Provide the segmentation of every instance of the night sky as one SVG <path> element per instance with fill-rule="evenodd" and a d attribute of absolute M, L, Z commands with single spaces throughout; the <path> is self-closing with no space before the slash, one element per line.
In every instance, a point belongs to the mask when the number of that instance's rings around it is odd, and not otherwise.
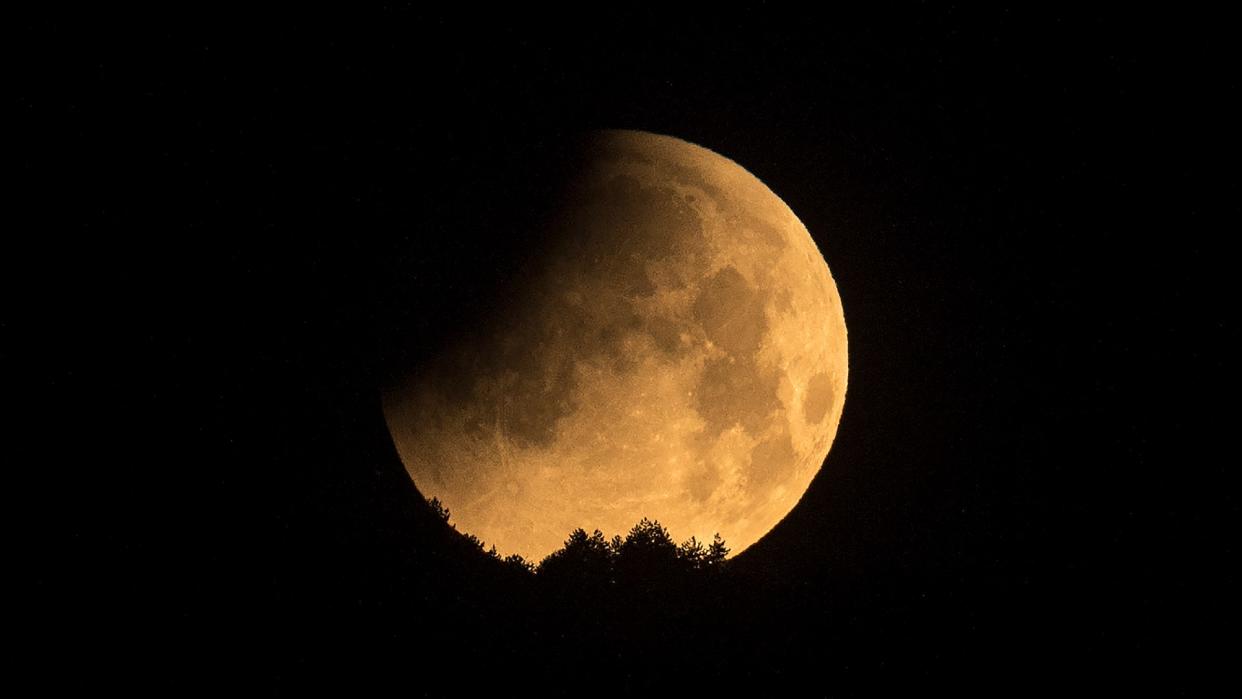
<path fill-rule="evenodd" d="M 905 687 L 1008 694 L 1018 690 L 1194 689 L 1217 673 L 1236 644 L 1209 642 L 1231 626 L 1236 495 L 1222 485 L 1230 453 L 1216 446 L 1237 410 L 1220 408 L 1233 375 L 1225 345 L 1238 337 L 1219 240 L 1237 223 L 1236 127 L 1225 106 L 1239 96 L 1211 19 L 915 9 L 870 22 L 802 13 L 719 10 L 692 18 L 628 12 L 576 18 L 388 11 L 360 22 L 288 19 L 257 29 L 121 25 L 113 33 L 38 21 L 22 24 L 10 109 L 17 112 L 18 254 L 4 256 L 6 335 L 33 349 L 29 366 L 5 349 L 6 362 L 34 381 L 13 431 L 36 437 L 13 470 L 36 475 L 22 537 L 35 616 L 23 643 L 52 686 L 187 689 L 211 684 L 268 694 L 334 687 L 442 695 L 492 687 L 569 694 L 698 686 L 780 694 L 800 685 L 816 696 Z M 541 159 L 584 129 L 627 128 L 672 135 L 726 155 L 760 178 L 796 212 L 828 258 L 849 327 L 850 385 L 836 444 L 802 502 L 771 534 L 731 563 L 730 607 L 691 629 L 653 623 L 644 652 L 616 652 L 605 631 L 588 642 L 537 621 L 539 608 L 443 546 L 386 433 L 376 387 L 392 376 L 396 340 L 427 350 L 486 311 L 490 291 L 522 269 L 535 244 L 525 204 L 546 194 Z"/>

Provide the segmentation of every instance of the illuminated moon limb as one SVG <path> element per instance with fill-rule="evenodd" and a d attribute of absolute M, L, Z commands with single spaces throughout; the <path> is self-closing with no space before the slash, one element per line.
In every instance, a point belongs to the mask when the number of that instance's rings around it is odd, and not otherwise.
<path fill-rule="evenodd" d="M 821 466 L 837 431 L 847 384 L 847 341 L 842 305 L 826 262 L 803 224 L 771 190 L 741 167 L 716 153 L 674 138 L 635 131 L 605 131 L 592 140 L 586 165 L 568 187 L 563 205 L 547 229 L 554 243 L 545 260 L 510 296 L 513 305 L 503 321 L 444 351 L 433 365 L 385 394 L 385 416 L 404 465 L 423 495 L 438 497 L 452 512 L 456 525 L 500 550 L 538 560 L 558 548 L 575 527 L 622 534 L 643 517 L 659 520 L 677 540 L 723 535 L 737 554 L 762 537 L 794 507 Z"/>

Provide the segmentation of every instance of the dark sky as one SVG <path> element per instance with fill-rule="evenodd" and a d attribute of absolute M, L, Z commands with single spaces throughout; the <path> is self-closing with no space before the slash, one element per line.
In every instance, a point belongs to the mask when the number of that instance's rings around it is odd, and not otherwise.
<path fill-rule="evenodd" d="M 70 685 L 246 680 L 264 691 L 316 686 L 320 678 L 441 678 L 414 691 L 470 685 L 475 663 L 550 689 L 556 662 L 534 663 L 480 598 L 497 594 L 408 572 L 449 565 L 411 543 L 428 524 L 385 432 L 376 395 L 394 335 L 433 341 L 487 306 L 487 294 L 531 249 L 523 207 L 542 187 L 534 162 L 585 128 L 634 128 L 677 136 L 729 156 L 763 180 L 795 210 L 829 258 L 850 328 L 850 390 L 838 439 L 821 474 L 787 521 L 735 563 L 754 594 L 716 637 L 717 665 L 686 650 L 682 658 L 763 688 L 812 677 L 816 693 L 891 682 L 972 689 L 1115 686 L 1190 688 L 1224 661 L 1224 650 L 1205 641 L 1231 617 L 1234 495 L 1222 486 L 1228 455 L 1216 446 L 1233 412 L 1217 408 L 1232 376 L 1224 345 L 1238 334 L 1218 243 L 1237 223 L 1232 103 L 1238 88 L 1211 18 L 916 9 L 873 21 L 750 10 L 683 18 L 628 12 L 577 18 L 385 12 L 361 22 L 288 20 L 243 32 L 124 23 L 113 33 L 43 21 L 21 24 L 14 108 L 22 255 L 5 256 L 6 327 L 33 343 L 35 389 L 21 411 L 40 429 L 29 457 L 40 497 L 27 523 L 38 611 L 28 646 Z M 623 682 L 668 672 L 658 657 L 628 669 Z M 462 655 L 425 650 L 440 642 Z"/>

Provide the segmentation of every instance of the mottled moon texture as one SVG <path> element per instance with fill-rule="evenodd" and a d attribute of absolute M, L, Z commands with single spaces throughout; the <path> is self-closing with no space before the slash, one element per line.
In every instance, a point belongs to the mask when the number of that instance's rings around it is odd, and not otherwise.
<path fill-rule="evenodd" d="M 635 131 L 598 132 L 547 229 L 553 243 L 513 288 L 509 309 L 493 327 L 478 328 L 384 395 L 385 418 L 405 466 L 421 493 L 444 502 L 459 530 L 475 535 L 504 554 L 516 553 L 536 561 L 560 547 L 575 527 L 622 535 L 644 516 L 661 522 L 678 541 L 721 534 L 737 554 L 764 536 L 797 504 L 830 450 L 841 416 L 847 381 L 847 340 L 841 300 L 824 258 L 797 216 L 763 183 L 725 156 L 674 138 Z"/>

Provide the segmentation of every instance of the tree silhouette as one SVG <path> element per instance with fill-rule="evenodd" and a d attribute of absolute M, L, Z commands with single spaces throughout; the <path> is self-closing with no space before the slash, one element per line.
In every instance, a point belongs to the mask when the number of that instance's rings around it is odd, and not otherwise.
<path fill-rule="evenodd" d="M 598 595 L 614 591 L 625 596 L 652 597 L 660 593 L 684 589 L 689 581 L 708 572 L 724 569 L 729 549 L 718 532 L 708 545 L 692 536 L 681 544 L 675 543 L 668 530 L 655 520 L 644 517 L 623 537 L 615 535 L 609 540 L 598 528 L 589 534 L 581 527 L 570 533 L 563 546 L 536 564 L 517 554 L 501 556 L 494 545 L 489 547 L 475 535 L 459 532 L 442 502 L 433 497 L 427 500 L 429 508 L 447 527 L 455 547 L 500 565 L 511 575 L 536 577 L 542 586 L 570 603 L 580 603 L 589 596 L 598 603 Z"/>
<path fill-rule="evenodd" d="M 713 542 L 708 546 L 706 554 L 703 561 L 705 566 L 717 568 L 721 566 L 725 561 L 726 557 L 730 551 L 720 534 L 716 533 L 713 538 Z"/>
<path fill-rule="evenodd" d="M 658 521 L 643 518 L 628 533 L 617 550 L 615 567 L 617 588 L 625 597 L 645 603 L 659 595 L 666 595 L 682 583 L 682 573 L 688 568 L 680 555 L 681 551 L 668 532 Z"/>
<path fill-rule="evenodd" d="M 562 548 L 547 556 L 540 564 L 537 570 L 541 574 L 556 575 L 565 570 L 573 570 L 592 573 L 601 576 L 611 576 L 611 569 L 615 553 L 613 548 L 597 528 L 590 536 L 580 527 L 572 532 Z"/>
<path fill-rule="evenodd" d="M 678 556 L 690 569 L 699 570 L 704 566 L 707 554 L 707 549 L 692 535 L 691 538 L 680 545 L 678 551 Z"/>
<path fill-rule="evenodd" d="M 589 535 L 580 528 L 571 533 L 564 546 L 545 558 L 536 569 L 540 582 L 547 587 L 564 595 L 575 597 L 586 595 L 598 595 L 615 584 L 615 567 L 616 551 L 598 529 Z"/>
<path fill-rule="evenodd" d="M 527 560 L 519 554 L 511 554 L 501 559 L 504 563 L 512 568 L 520 570 L 529 573 L 534 573 L 536 569 L 535 565 Z"/>
<path fill-rule="evenodd" d="M 433 513 L 443 521 L 447 523 L 450 519 L 450 512 L 437 497 L 431 497 L 427 502 Z"/>

